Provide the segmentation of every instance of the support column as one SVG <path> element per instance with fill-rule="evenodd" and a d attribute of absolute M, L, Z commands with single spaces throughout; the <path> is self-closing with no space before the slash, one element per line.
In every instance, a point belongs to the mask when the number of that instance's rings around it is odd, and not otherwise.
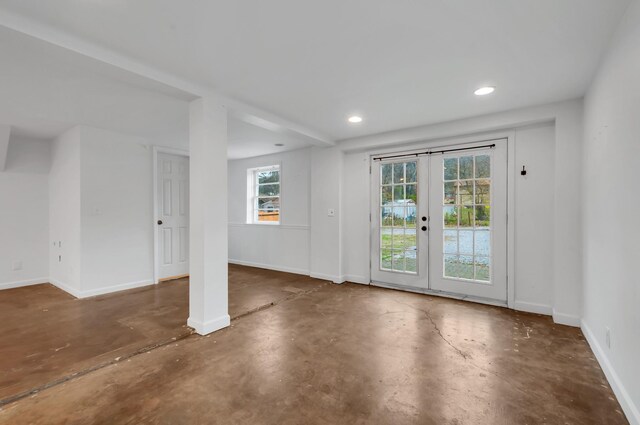
<path fill-rule="evenodd" d="M 190 253 L 189 316 L 187 324 L 195 329 L 198 334 L 205 335 L 230 325 L 230 317 L 228 313 L 228 287 L 227 160 L 227 109 L 214 97 L 204 97 L 190 102 L 190 113 Z"/>

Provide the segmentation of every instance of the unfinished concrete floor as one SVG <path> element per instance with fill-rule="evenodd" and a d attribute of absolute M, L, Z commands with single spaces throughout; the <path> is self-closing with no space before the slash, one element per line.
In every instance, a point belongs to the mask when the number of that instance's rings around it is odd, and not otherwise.
<path fill-rule="evenodd" d="M 0 323 L 2 339 L 0 346 L 0 403 L 66 379 L 73 374 L 80 373 L 151 348 L 190 335 L 193 331 L 186 326 L 188 314 L 188 279 L 179 279 L 157 285 L 79 300 L 50 284 L 33 286 L 0 291 Z M 229 310 L 231 317 L 237 317 L 293 295 L 317 285 L 319 281 L 296 275 L 230 265 Z"/>
<path fill-rule="evenodd" d="M 338 286 L 300 276 L 232 266 L 229 298 L 233 300 L 235 281 L 239 281 L 246 314 L 237 315 L 240 301 L 232 302 L 233 326 L 206 337 L 193 335 L 106 366 L 1 407 L 0 423 L 21 424 L 153 423 L 170 424 L 295 424 L 306 423 L 339 424 L 377 423 L 384 424 L 623 424 L 627 423 L 593 355 L 578 329 L 554 325 L 550 318 L 452 300 L 350 284 Z M 261 293 L 273 291 L 278 300 Z M 268 307 L 259 308 L 266 299 Z M 266 283 L 273 279 L 281 284 Z"/>

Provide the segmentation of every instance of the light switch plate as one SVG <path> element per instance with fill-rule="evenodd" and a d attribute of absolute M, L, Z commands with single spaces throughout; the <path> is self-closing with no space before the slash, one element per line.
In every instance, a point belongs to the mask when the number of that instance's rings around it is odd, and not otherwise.
<path fill-rule="evenodd" d="M 17 260 L 12 262 L 12 270 L 15 271 L 21 270 L 23 269 L 23 265 L 22 260 Z"/>

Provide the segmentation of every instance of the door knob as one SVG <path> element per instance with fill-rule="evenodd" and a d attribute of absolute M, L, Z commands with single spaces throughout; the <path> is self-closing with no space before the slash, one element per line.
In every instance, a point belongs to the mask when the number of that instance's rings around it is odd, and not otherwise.
<path fill-rule="evenodd" d="M 427 226 L 422 226 L 421 229 L 422 231 L 426 231 L 427 230 Z"/>
<path fill-rule="evenodd" d="M 157 223 L 158 225 L 162 225 L 163 223 L 163 221 L 162 220 L 158 220 Z"/>
<path fill-rule="evenodd" d="M 426 216 L 422 216 L 421 220 L 422 218 L 422 221 L 427 221 L 427 217 Z"/>

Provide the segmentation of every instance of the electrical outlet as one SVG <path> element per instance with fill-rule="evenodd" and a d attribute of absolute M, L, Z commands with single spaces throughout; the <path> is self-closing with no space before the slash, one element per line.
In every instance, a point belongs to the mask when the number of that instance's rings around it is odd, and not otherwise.
<path fill-rule="evenodd" d="M 23 269 L 23 265 L 22 260 L 17 260 L 12 262 L 12 270 L 14 271 L 18 271 Z"/>
<path fill-rule="evenodd" d="M 330 217 L 334 217 L 335 215 L 335 210 L 333 209 L 328 209 L 328 216 Z"/>
<path fill-rule="evenodd" d="M 605 336 L 606 344 L 607 348 L 611 349 L 611 339 L 610 330 L 607 326 L 606 331 L 606 338 Z"/>

